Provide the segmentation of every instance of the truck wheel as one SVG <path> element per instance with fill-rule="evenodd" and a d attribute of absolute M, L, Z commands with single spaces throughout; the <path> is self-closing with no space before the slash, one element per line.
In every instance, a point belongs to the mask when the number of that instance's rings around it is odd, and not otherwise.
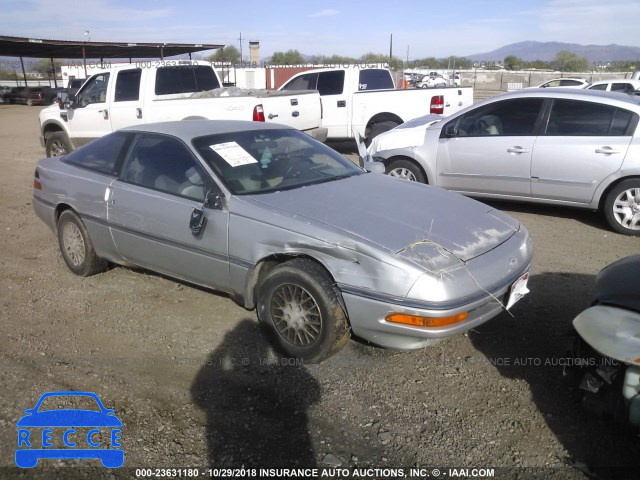
<path fill-rule="evenodd" d="M 53 132 L 46 137 L 45 149 L 47 157 L 63 156 L 69 153 L 71 150 L 65 135 L 63 132 Z"/>
<path fill-rule="evenodd" d="M 281 264 L 268 273 L 258 289 L 257 310 L 258 317 L 270 330 L 278 347 L 287 354 L 310 363 L 317 363 L 336 353 L 348 342 L 350 335 L 347 317 L 341 306 L 333 287 L 333 282 L 321 267 L 312 261 L 304 259 L 296 259 Z"/>
<path fill-rule="evenodd" d="M 612 189 L 608 194 L 604 203 L 604 214 L 607 221 L 612 228 L 619 233 L 632 236 L 640 236 L 640 179 L 629 179 L 621 182 Z"/>
<path fill-rule="evenodd" d="M 390 130 L 394 128 L 400 124 L 394 121 L 393 121 L 384 121 L 382 122 L 374 123 L 370 128 L 369 134 L 364 144 L 368 147 L 373 139 L 380 134 Z"/>
<path fill-rule="evenodd" d="M 411 181 L 414 181 L 422 183 L 428 183 L 423 173 L 418 165 L 411 161 L 406 159 L 399 159 L 393 160 L 393 159 L 387 164 L 386 173 L 391 176 Z"/>
<path fill-rule="evenodd" d="M 105 270 L 107 266 L 107 262 L 97 256 L 87 231 L 79 216 L 71 210 L 64 210 L 59 218 L 57 231 L 58 235 L 59 246 L 64 260 L 70 270 L 77 275 L 82 276 L 90 276 Z"/>

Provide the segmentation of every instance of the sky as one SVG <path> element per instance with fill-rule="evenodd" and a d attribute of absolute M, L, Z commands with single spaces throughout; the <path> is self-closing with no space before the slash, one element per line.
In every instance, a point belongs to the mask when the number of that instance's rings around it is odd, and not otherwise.
<path fill-rule="evenodd" d="M 244 57 L 248 58 L 248 40 L 260 41 L 260 58 L 269 57 L 273 52 L 294 49 L 306 55 L 341 55 L 357 57 L 369 52 L 389 54 L 389 36 L 393 33 L 393 55 L 410 60 L 427 57 L 463 56 L 487 52 L 511 43 L 529 40 L 605 45 L 612 43 L 638 47 L 637 25 L 640 14 L 640 0 L 591 0 L 505 1 L 353 0 L 302 2 L 290 0 L 233 1 L 197 0 L 0 0 L 0 35 L 80 41 L 89 38 L 93 41 L 233 44 L 239 48 L 239 37 L 242 33 Z"/>

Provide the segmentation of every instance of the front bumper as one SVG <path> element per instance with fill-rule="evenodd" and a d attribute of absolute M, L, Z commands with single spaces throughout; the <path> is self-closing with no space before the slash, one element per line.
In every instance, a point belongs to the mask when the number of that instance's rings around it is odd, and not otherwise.
<path fill-rule="evenodd" d="M 525 273 L 529 271 L 532 258 L 532 245 L 527 231 L 522 226 L 520 231 L 501 246 L 470 261 L 450 283 L 452 295 L 448 301 L 432 302 L 390 296 L 371 291 L 339 285 L 353 332 L 357 336 L 380 346 L 400 350 L 412 350 L 432 345 L 448 337 L 462 333 L 487 321 L 504 311 L 513 284 Z M 468 311 L 468 316 L 464 321 L 441 327 L 421 327 L 389 322 L 384 318 L 393 313 L 435 318 L 450 317 Z M 476 288 L 473 292 L 467 288 L 465 295 L 457 295 L 452 292 L 469 282 L 473 282 Z"/>

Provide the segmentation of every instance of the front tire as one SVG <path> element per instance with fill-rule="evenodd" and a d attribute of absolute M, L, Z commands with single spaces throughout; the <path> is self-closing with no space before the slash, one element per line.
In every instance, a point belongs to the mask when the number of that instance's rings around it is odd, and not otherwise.
<path fill-rule="evenodd" d="M 286 354 L 303 360 L 310 363 L 317 363 L 336 353 L 348 342 L 350 335 L 347 317 L 340 304 L 332 281 L 325 271 L 315 262 L 304 259 L 295 259 L 279 265 L 269 272 L 259 287 L 257 303 L 258 318 L 269 328 L 278 347 Z"/>
<path fill-rule="evenodd" d="M 45 149 L 47 157 L 63 156 L 68 154 L 71 150 L 67 138 L 63 132 L 58 131 L 49 134 L 46 138 Z"/>
<path fill-rule="evenodd" d="M 59 216 L 57 232 L 60 250 L 63 258 L 69 269 L 75 274 L 81 276 L 90 276 L 105 270 L 107 266 L 107 262 L 97 256 L 87 231 L 79 216 L 71 210 L 66 210 Z"/>
<path fill-rule="evenodd" d="M 391 176 L 411 181 L 414 181 L 422 183 L 428 183 L 425 178 L 424 174 L 418 165 L 411 161 L 406 159 L 397 159 L 389 162 L 386 169 L 386 173 Z"/>
<path fill-rule="evenodd" d="M 608 193 L 604 203 L 604 211 L 605 217 L 612 229 L 621 234 L 633 236 L 640 236 L 640 179 L 629 179 L 621 182 L 617 185 Z"/>

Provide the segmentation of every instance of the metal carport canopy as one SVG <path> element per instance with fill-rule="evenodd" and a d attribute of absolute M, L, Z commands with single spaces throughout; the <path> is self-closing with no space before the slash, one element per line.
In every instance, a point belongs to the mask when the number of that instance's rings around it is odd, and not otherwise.
<path fill-rule="evenodd" d="M 27 79 L 22 57 L 49 58 L 53 66 L 54 58 L 65 59 L 82 58 L 85 63 L 85 74 L 86 74 L 86 58 L 99 58 L 101 61 L 106 58 L 153 58 L 189 54 L 190 59 L 193 52 L 222 48 L 225 45 L 210 44 L 145 43 L 103 42 L 84 42 L 15 37 L 7 36 L 0 36 L 0 55 L 20 57 L 25 85 L 27 85 Z M 57 88 L 57 82 L 54 74 L 54 83 Z"/>
<path fill-rule="evenodd" d="M 212 44 L 152 43 L 98 42 L 86 42 L 40 39 L 4 36 L 0 36 L 0 55 L 5 56 L 70 59 L 77 58 L 161 58 L 221 48 L 225 45 Z"/>

